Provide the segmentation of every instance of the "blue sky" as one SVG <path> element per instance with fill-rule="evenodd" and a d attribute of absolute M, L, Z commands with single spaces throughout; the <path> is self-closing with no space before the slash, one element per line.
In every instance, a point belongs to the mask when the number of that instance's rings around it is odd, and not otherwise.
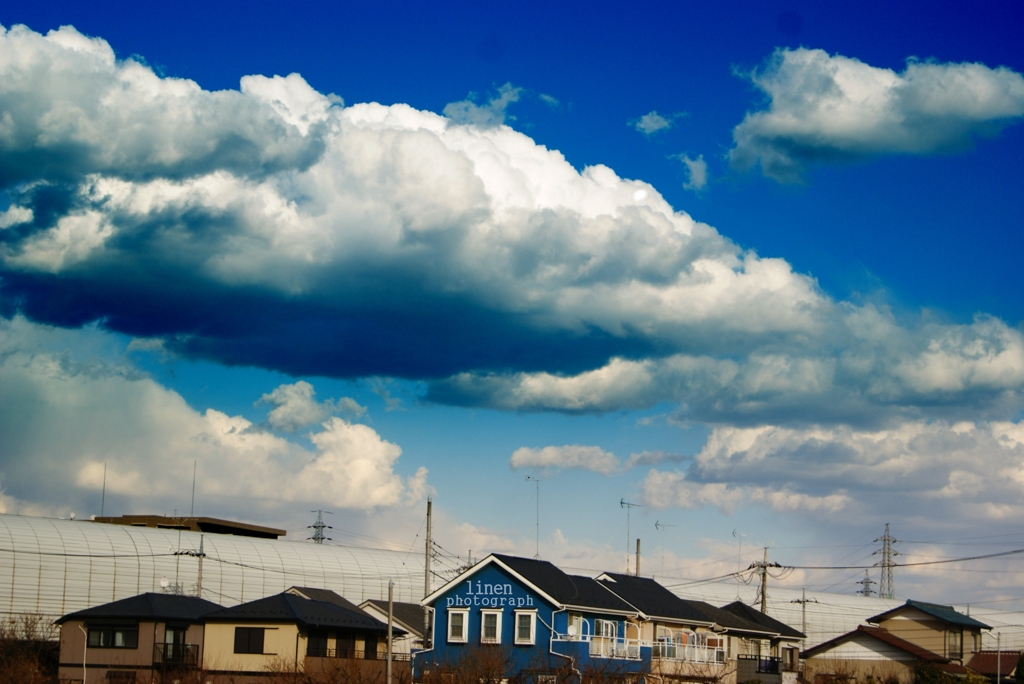
<path fill-rule="evenodd" d="M 0 9 L 0 429 L 0 503 L 6 511 L 36 514 L 96 513 L 105 462 L 108 512 L 170 512 L 187 508 L 192 461 L 200 463 L 199 511 L 281 525 L 299 537 L 312 509 L 331 509 L 338 538 L 414 544 L 427 492 L 436 495 L 441 543 L 454 552 L 533 552 L 534 490 L 525 475 L 541 476 L 541 554 L 576 567 L 597 569 L 626 560 L 625 499 L 641 504 L 631 523 L 655 555 L 661 552 L 655 521 L 679 525 L 663 535 L 670 573 L 702 578 L 736 570 L 736 529 L 749 553 L 766 544 L 788 565 L 866 562 L 885 521 L 919 559 L 1024 546 L 1016 527 L 1024 478 L 1024 280 L 1019 277 L 1024 189 L 1024 52 L 1015 34 L 1023 10 L 1009 3 L 953 4 L 653 3 L 601 8 L 581 3 L 401 5 L 141 4 L 34 2 Z M 975 565 L 943 573 L 906 571 L 905 596 L 942 599 Z M 1008 602 L 1019 577 L 1013 561 L 999 561 L 969 598 Z M 859 571 L 847 577 L 794 573 L 794 585 L 853 592 Z"/>

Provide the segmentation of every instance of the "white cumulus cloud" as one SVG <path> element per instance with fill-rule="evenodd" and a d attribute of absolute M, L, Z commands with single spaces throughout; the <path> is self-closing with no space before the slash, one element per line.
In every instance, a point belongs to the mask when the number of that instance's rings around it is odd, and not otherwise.
<path fill-rule="evenodd" d="M 768 109 L 749 112 L 733 132 L 734 146 L 729 155 L 733 167 L 746 170 L 758 164 L 765 175 L 781 182 L 799 181 L 809 165 L 820 163 L 848 161 L 883 154 L 928 154 L 969 148 L 976 137 L 992 135 L 1024 116 L 1024 76 L 1006 67 L 991 68 L 983 64 L 909 60 L 903 72 L 874 67 L 856 59 L 812 49 L 778 49 L 763 69 L 750 74 L 751 82 L 769 97 Z"/>
<path fill-rule="evenodd" d="M 425 468 L 406 478 L 394 471 L 402 450 L 368 427 L 329 416 L 309 435 L 314 448 L 307 449 L 259 428 L 247 419 L 210 408 L 199 413 L 176 393 L 127 366 L 101 361 L 89 353 L 89 337 L 82 333 L 63 333 L 16 318 L 0 324 L 0 458 L 6 506 L 10 511 L 14 499 L 22 511 L 40 503 L 92 501 L 102 485 L 105 463 L 107 501 L 117 500 L 127 507 L 152 511 L 170 510 L 190 485 L 193 459 L 199 463 L 196 495 L 207 511 L 218 506 L 229 514 L 298 502 L 355 510 L 402 506 L 427 492 Z M 45 349 L 65 347 L 67 335 L 78 341 L 85 359 Z"/>
<path fill-rule="evenodd" d="M 514 451 L 509 461 L 511 469 L 530 468 L 547 468 L 588 470 L 608 475 L 618 471 L 620 464 L 618 458 L 597 446 L 566 445 L 564 446 L 550 446 L 539 448 L 522 447 Z"/>
<path fill-rule="evenodd" d="M 314 400 L 315 391 L 312 385 L 304 380 L 291 384 L 285 384 L 262 396 L 257 404 L 270 404 L 275 407 L 268 413 L 268 424 L 274 429 L 291 432 L 325 420 L 336 413 L 358 418 L 366 414 L 366 408 L 349 397 L 321 402 Z"/>
<path fill-rule="evenodd" d="M 683 185 L 684 189 L 701 191 L 707 184 L 708 180 L 707 164 L 704 160 L 703 155 L 699 155 L 695 160 L 684 154 L 679 156 L 687 171 L 687 180 Z"/>

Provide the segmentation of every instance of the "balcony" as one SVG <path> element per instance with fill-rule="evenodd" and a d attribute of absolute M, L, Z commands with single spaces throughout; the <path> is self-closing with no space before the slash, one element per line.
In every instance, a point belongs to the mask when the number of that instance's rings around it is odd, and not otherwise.
<path fill-rule="evenodd" d="M 697 644 L 683 644 L 667 641 L 659 641 L 652 644 L 652 659 L 699 663 L 720 664 L 725 662 L 726 656 L 724 648 Z"/>
<path fill-rule="evenodd" d="M 165 643 L 154 644 L 153 661 L 154 666 L 165 668 L 195 668 L 198 664 L 199 646 L 195 644 Z"/>
<path fill-rule="evenodd" d="M 650 646 L 650 644 L 636 639 L 628 639 L 617 637 L 606 637 L 587 635 L 575 635 L 556 633 L 552 637 L 552 642 L 565 642 L 579 645 L 586 648 L 588 653 L 591 657 L 633 660 L 641 660 L 640 646 Z"/>
<path fill-rule="evenodd" d="M 306 656 L 312 658 L 333 658 L 367 660 L 378 660 L 382 661 L 386 660 L 386 653 L 374 651 L 367 652 L 361 649 L 352 649 L 344 648 L 308 648 Z M 392 653 L 392 662 L 409 662 L 411 658 L 410 653 Z"/>

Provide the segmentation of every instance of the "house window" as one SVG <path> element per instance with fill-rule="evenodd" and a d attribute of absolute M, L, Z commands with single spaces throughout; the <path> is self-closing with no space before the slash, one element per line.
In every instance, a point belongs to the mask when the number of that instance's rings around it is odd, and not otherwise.
<path fill-rule="evenodd" d="M 536 619 L 536 612 L 532 611 L 515 611 L 515 636 L 514 643 L 518 645 L 531 645 L 535 644 L 536 637 L 535 633 Z"/>
<path fill-rule="evenodd" d="M 136 649 L 138 645 L 138 625 L 131 626 L 106 626 L 88 627 L 88 648 L 105 648 Z"/>
<path fill-rule="evenodd" d="M 328 657 L 328 632 L 319 630 L 310 630 L 307 639 L 307 650 L 306 655 L 313 657 Z"/>
<path fill-rule="evenodd" d="M 617 622 L 608 620 L 597 619 L 595 622 L 594 637 L 615 638 L 617 635 Z"/>
<path fill-rule="evenodd" d="M 568 618 L 568 625 L 567 632 L 570 638 L 574 640 L 580 639 L 582 635 L 583 621 L 582 615 L 578 613 L 569 613 Z"/>
<path fill-rule="evenodd" d="M 501 642 L 501 611 L 483 610 L 481 613 L 481 635 L 480 639 L 482 644 L 497 644 Z"/>
<path fill-rule="evenodd" d="M 962 655 L 962 631 L 950 631 L 948 634 L 948 658 L 959 659 Z"/>
<path fill-rule="evenodd" d="M 460 611 L 448 610 L 448 641 L 456 643 L 465 643 L 467 640 L 467 624 L 468 611 L 458 610 Z"/>
<path fill-rule="evenodd" d="M 264 654 L 264 628 L 244 627 L 235 627 L 234 653 L 239 654 Z"/>

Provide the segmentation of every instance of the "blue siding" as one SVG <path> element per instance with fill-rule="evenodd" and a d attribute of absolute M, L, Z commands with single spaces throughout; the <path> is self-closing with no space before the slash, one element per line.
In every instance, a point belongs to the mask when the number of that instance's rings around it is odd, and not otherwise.
<path fill-rule="evenodd" d="M 433 602 L 434 616 L 433 648 L 417 655 L 413 662 L 417 673 L 437 667 L 454 666 L 470 652 L 478 649 L 496 647 L 489 644 L 481 644 L 482 611 L 501 611 L 501 631 L 499 647 L 506 649 L 511 661 L 509 677 L 525 669 L 557 670 L 570 664 L 578 670 L 609 668 L 622 672 L 637 672 L 650 663 L 650 648 L 642 649 L 642 660 L 590 657 L 589 643 L 580 641 L 552 640 L 552 626 L 557 633 L 566 634 L 568 625 L 568 612 L 550 603 L 496 564 L 492 564 L 465 576 Z M 536 610 L 534 645 L 515 645 L 515 614 L 516 610 Z M 583 634 L 592 634 L 595 619 L 614 620 L 617 624 L 617 637 L 637 638 L 636 629 L 630 629 L 627 636 L 624 617 L 580 610 L 589 627 Z M 452 610 L 466 611 L 465 643 L 448 642 L 449 615 Z"/>

